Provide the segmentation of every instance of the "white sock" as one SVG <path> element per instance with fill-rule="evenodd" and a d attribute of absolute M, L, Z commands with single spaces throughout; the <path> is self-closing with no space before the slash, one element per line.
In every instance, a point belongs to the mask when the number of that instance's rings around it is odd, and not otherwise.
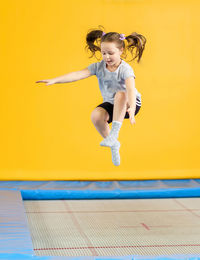
<path fill-rule="evenodd" d="M 114 144 L 118 137 L 120 128 L 121 128 L 122 122 L 117 121 L 113 121 L 112 124 L 112 128 L 109 134 L 100 144 L 102 146 L 107 146 L 111 147 Z"/>
<path fill-rule="evenodd" d="M 111 145 L 112 159 L 112 161 L 115 166 L 119 166 L 120 164 L 120 156 L 119 151 L 120 147 L 120 143 L 117 139 L 115 143 L 112 147 Z"/>
<path fill-rule="evenodd" d="M 122 122 L 116 121 L 112 121 L 112 128 L 109 134 L 109 136 L 114 138 L 117 139 L 118 138 L 120 127 L 121 129 Z"/>

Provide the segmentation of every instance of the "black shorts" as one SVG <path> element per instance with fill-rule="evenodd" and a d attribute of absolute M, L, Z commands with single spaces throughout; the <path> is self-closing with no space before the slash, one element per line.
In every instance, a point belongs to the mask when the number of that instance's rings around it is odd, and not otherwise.
<path fill-rule="evenodd" d="M 114 105 L 108 102 L 105 102 L 101 104 L 96 107 L 102 107 L 108 112 L 109 116 L 109 120 L 106 122 L 110 123 L 112 122 L 113 116 L 113 109 Z M 136 103 L 136 108 L 135 115 L 138 113 L 141 107 L 142 106 L 138 106 Z M 129 114 L 127 111 L 124 118 L 129 118 Z"/>

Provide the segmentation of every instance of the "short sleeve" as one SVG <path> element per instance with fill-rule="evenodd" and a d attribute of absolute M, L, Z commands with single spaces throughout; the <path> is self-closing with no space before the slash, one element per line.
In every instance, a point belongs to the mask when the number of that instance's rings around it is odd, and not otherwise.
<path fill-rule="evenodd" d="M 132 76 L 135 78 L 136 78 L 133 70 L 131 66 L 126 66 L 125 68 L 124 66 L 123 77 L 124 80 Z"/>
<path fill-rule="evenodd" d="M 91 64 L 87 67 L 91 73 L 92 75 L 96 75 L 97 71 L 97 64 L 99 63 L 93 63 Z"/>

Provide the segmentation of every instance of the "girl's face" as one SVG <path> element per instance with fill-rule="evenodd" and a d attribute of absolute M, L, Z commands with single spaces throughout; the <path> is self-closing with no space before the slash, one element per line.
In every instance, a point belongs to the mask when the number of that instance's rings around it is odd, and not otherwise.
<path fill-rule="evenodd" d="M 110 42 L 102 42 L 101 45 L 101 52 L 103 59 L 107 64 L 109 66 L 114 66 L 114 65 L 119 63 L 120 61 L 120 55 L 121 55 L 123 51 L 118 49 L 115 44 L 116 43 Z"/>

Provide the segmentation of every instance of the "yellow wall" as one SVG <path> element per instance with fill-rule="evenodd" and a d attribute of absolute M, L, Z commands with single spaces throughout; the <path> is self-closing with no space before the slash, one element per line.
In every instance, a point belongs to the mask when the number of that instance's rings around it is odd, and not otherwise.
<path fill-rule="evenodd" d="M 1 82 L 0 86 L 1 94 L 1 147 L 0 180 L 44 180 L 48 179 L 61 180 L 84 180 L 133 179 L 200 178 L 200 115 L 200 81 L 199 74 L 200 62 L 199 45 L 200 37 L 199 30 L 200 22 L 199 17 L 200 3 L 196 1 L 187 1 L 167 0 L 163 1 L 147 0 L 87 0 L 83 1 L 51 0 L 12 0 L 2 2 L 0 11 L 1 27 L 1 39 L 0 43 L 1 61 Z M 129 119 L 125 119 L 119 134 L 121 160 L 121 164 L 118 168 L 112 164 L 110 149 L 99 145 L 102 138 L 95 128 L 91 121 L 91 112 L 102 100 L 96 75 L 76 82 L 46 86 L 42 84 L 35 84 L 37 80 L 52 78 L 74 71 L 80 70 L 97 61 L 95 58 L 90 59 L 85 50 L 85 37 L 88 29 L 96 27 L 101 24 L 106 28 L 106 32 L 115 31 L 127 35 L 133 32 L 142 33 L 147 39 L 147 44 L 140 63 L 130 62 L 136 75 L 136 87 L 142 95 L 142 107 L 136 118 L 136 124 L 131 125 Z"/>

